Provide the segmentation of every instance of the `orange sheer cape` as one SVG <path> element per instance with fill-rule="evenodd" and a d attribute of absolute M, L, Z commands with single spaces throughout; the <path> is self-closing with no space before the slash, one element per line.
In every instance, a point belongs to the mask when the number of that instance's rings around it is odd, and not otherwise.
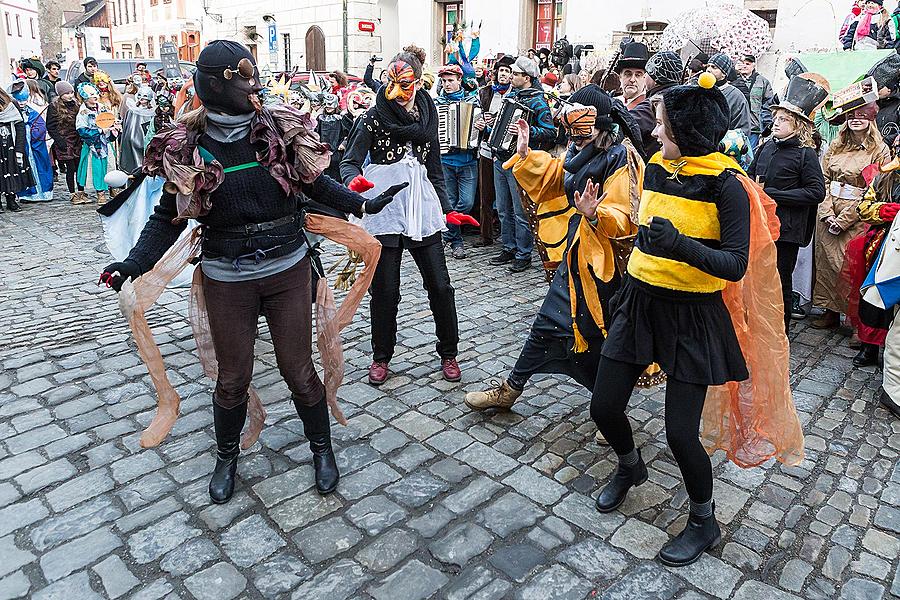
<path fill-rule="evenodd" d="M 704 408 L 701 429 L 702 442 L 710 454 L 719 449 L 725 451 L 729 460 L 744 468 L 760 465 L 772 457 L 788 465 L 798 464 L 804 457 L 804 438 L 789 384 L 789 347 L 784 327 L 780 280 L 777 272 L 775 241 L 778 237 L 780 224 L 775 212 L 775 203 L 758 185 L 744 175 L 737 175 L 750 199 L 750 243 L 748 269 L 742 281 L 727 284 L 723 292 L 723 298 L 730 314 L 750 375 L 747 380 L 709 388 Z"/>
<path fill-rule="evenodd" d="M 168 435 L 179 414 L 180 398 L 168 378 L 162 358 L 144 314 L 156 301 L 169 283 L 200 254 L 200 237 L 198 228 L 171 247 L 153 269 L 133 282 L 126 281 L 119 296 L 120 309 L 129 322 L 139 354 L 147 367 L 158 396 L 157 413 L 140 438 L 141 447 L 155 447 Z M 342 424 L 348 423 L 337 401 L 337 390 L 344 376 L 344 362 L 340 333 L 350 322 L 370 285 L 381 251 L 381 244 L 361 227 L 336 218 L 309 214 L 306 219 L 306 229 L 345 246 L 362 257 L 364 267 L 339 308 L 335 306 L 333 294 L 324 277 L 320 278 L 317 291 L 317 345 L 322 362 L 327 401 L 336 420 Z M 197 353 L 206 375 L 215 382 L 219 371 L 211 338 L 200 269 L 196 269 L 191 290 L 189 316 L 197 348 Z M 241 438 L 241 447 L 245 449 L 255 443 L 264 424 L 266 412 L 256 391 L 252 386 L 249 390 L 248 425 Z"/>

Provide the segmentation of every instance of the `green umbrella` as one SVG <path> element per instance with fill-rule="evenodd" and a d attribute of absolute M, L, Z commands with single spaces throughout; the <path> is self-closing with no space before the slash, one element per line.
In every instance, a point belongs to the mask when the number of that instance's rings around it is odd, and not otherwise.
<path fill-rule="evenodd" d="M 794 55 L 806 68 L 808 72 L 817 73 L 823 76 L 829 81 L 832 91 L 838 91 L 863 78 L 869 70 L 873 66 L 886 56 L 896 51 L 892 49 L 885 50 L 866 50 L 820 53 L 803 53 Z"/>

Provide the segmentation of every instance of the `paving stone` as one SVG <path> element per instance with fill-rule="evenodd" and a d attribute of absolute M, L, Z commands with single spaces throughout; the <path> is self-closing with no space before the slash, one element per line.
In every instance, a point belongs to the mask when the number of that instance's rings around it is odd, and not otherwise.
<path fill-rule="evenodd" d="M 594 538 L 589 539 L 567 548 L 557 556 L 557 560 L 568 565 L 592 581 L 602 579 L 607 580 L 616 577 L 626 569 L 628 565 L 625 556 L 605 542 Z"/>
<path fill-rule="evenodd" d="M 427 444 L 442 454 L 451 455 L 463 449 L 471 444 L 475 441 L 472 437 L 463 432 L 454 430 L 441 431 L 426 441 Z"/>
<path fill-rule="evenodd" d="M 391 427 L 389 427 L 373 435 L 370 441 L 371 446 L 379 452 L 383 454 L 388 454 L 407 444 L 410 440 L 403 433 Z"/>
<path fill-rule="evenodd" d="M 359 564 L 349 560 L 344 559 L 338 561 L 302 584 L 291 595 L 292 600 L 346 600 L 354 595 L 370 578 Z"/>
<path fill-rule="evenodd" d="M 254 506 L 255 502 L 246 492 L 236 492 L 230 501 L 224 504 L 213 504 L 202 510 L 198 515 L 211 530 L 215 530 L 220 529 L 229 525 L 239 516 L 245 513 L 250 507 Z"/>
<path fill-rule="evenodd" d="M 21 570 L 16 572 L 4 578 L 0 579 L 0 598 L 13 599 L 25 597 L 31 588 L 31 583 L 28 577 Z"/>
<path fill-rule="evenodd" d="M 34 499 L 10 505 L 0 510 L 0 537 L 21 528 L 32 524 L 46 517 L 49 513 L 47 509 L 39 499 Z"/>
<path fill-rule="evenodd" d="M 93 567 L 93 569 L 99 576 L 108 597 L 112 599 L 118 598 L 137 586 L 140 582 L 130 571 L 127 566 L 121 558 L 115 555 L 111 555 Z"/>
<path fill-rule="evenodd" d="M 401 529 L 395 529 L 386 532 L 378 537 L 369 545 L 356 555 L 356 559 L 364 566 L 370 570 L 377 573 L 389 570 L 414 551 L 417 546 L 417 537 Z"/>
<path fill-rule="evenodd" d="M 493 566 L 514 581 L 521 583 L 540 567 L 545 564 L 546 556 L 541 550 L 529 544 L 517 544 L 498 549 L 493 552 L 489 561 Z"/>
<path fill-rule="evenodd" d="M 131 513 L 127 514 L 116 521 L 117 528 L 123 533 L 128 533 L 138 528 L 158 520 L 179 510 L 183 507 L 175 498 L 169 497 L 161 500 L 151 505 Z"/>
<path fill-rule="evenodd" d="M 436 456 L 433 452 L 421 444 L 413 444 L 409 445 L 400 452 L 400 454 L 390 459 L 392 464 L 406 472 L 410 472 L 416 469 L 423 464 Z"/>
<path fill-rule="evenodd" d="M 173 600 L 172 595 L 173 585 L 164 578 L 159 578 L 142 587 L 130 596 L 129 600 Z"/>
<path fill-rule="evenodd" d="M 110 491 L 114 485 L 114 481 L 102 471 L 92 471 L 70 480 L 60 485 L 46 494 L 46 499 L 54 511 L 58 512 L 69 508 L 103 493 Z"/>
<path fill-rule="evenodd" d="M 268 478 L 253 486 L 253 491 L 268 509 L 282 501 L 295 496 L 310 489 L 315 483 L 313 465 L 303 465 L 285 473 Z M 346 482 L 342 481 L 342 485 Z"/>
<path fill-rule="evenodd" d="M 342 502 L 332 494 L 325 497 L 320 496 L 316 491 L 309 491 L 296 498 L 286 501 L 269 511 L 269 515 L 279 526 L 283 531 L 288 532 L 316 521 L 342 507 Z"/>
<path fill-rule="evenodd" d="M 638 519 L 632 518 L 626 520 L 625 524 L 616 531 L 610 540 L 612 545 L 622 549 L 638 558 L 647 559 L 654 559 L 663 545 L 669 541 L 669 536 L 663 531 Z"/>
<path fill-rule="evenodd" d="M 0 539 L 0 577 L 3 577 L 32 562 L 36 557 L 30 552 L 17 547 L 14 540 L 14 536 L 8 536 Z"/>
<path fill-rule="evenodd" d="M 377 600 L 423 600 L 429 598 L 449 581 L 443 573 L 416 560 L 412 560 L 400 569 L 385 579 L 383 583 L 369 590 L 371 595 Z"/>
<path fill-rule="evenodd" d="M 343 497 L 349 500 L 356 500 L 369 494 L 378 488 L 401 479 L 401 475 L 385 463 L 377 462 L 356 473 L 341 478 L 339 492 Z"/>
<path fill-rule="evenodd" d="M 348 447 L 336 452 L 336 462 L 343 479 L 345 475 L 347 475 L 378 460 L 379 456 L 378 452 L 366 445 L 362 444 Z"/>
<path fill-rule="evenodd" d="M 184 577 L 198 571 L 207 564 L 222 557 L 220 551 L 210 539 L 204 538 L 194 538 L 183 543 L 164 556 L 160 564 L 160 569 L 178 577 Z"/>
<path fill-rule="evenodd" d="M 116 491 L 128 510 L 133 510 L 144 506 L 176 490 L 178 486 L 161 472 L 155 472 L 141 478 Z M 208 484 L 204 481 L 202 486 L 205 490 Z"/>
<path fill-rule="evenodd" d="M 786 564 L 779 579 L 779 585 L 788 590 L 796 592 L 800 592 L 805 584 L 806 578 L 813 572 L 813 567 L 809 564 L 799 559 L 791 559 Z"/>
<path fill-rule="evenodd" d="M 188 540 L 201 535 L 201 531 L 187 524 L 190 517 L 186 512 L 179 511 L 150 526 L 131 535 L 127 541 L 129 551 L 134 559 L 139 565 L 154 561 Z"/>
<path fill-rule="evenodd" d="M 592 588 L 589 582 L 579 577 L 561 565 L 554 565 L 535 576 L 524 588 L 518 591 L 515 597 L 519 600 L 570 600 L 583 599 Z"/>
<path fill-rule="evenodd" d="M 335 556 L 351 548 L 361 541 L 363 536 L 358 530 L 348 525 L 346 521 L 340 517 L 334 517 L 311 526 L 294 536 L 293 541 L 306 559 L 312 563 L 322 562 Z"/>
<path fill-rule="evenodd" d="M 462 514 L 472 510 L 489 499 L 496 493 L 504 487 L 493 480 L 483 476 L 479 476 L 471 482 L 463 489 L 450 495 L 442 501 L 443 505 L 456 514 Z"/>
<path fill-rule="evenodd" d="M 76 598 L 79 600 L 103 600 L 101 596 L 92 589 L 87 572 L 79 572 L 56 582 L 34 593 L 31 600 L 71 600 Z"/>
<path fill-rule="evenodd" d="M 281 597 L 299 584 L 312 576 L 313 571 L 298 558 L 289 553 L 285 552 L 272 557 L 253 568 L 252 573 L 253 584 L 264 598 L 272 599 Z"/>
<path fill-rule="evenodd" d="M 894 536 L 886 534 L 874 529 L 868 529 L 863 537 L 862 544 L 864 548 L 891 560 L 897 557 L 900 547 L 900 541 Z"/>
<path fill-rule="evenodd" d="M 869 580 L 858 578 L 851 578 L 842 584 L 840 598 L 843 600 L 880 600 L 884 595 L 884 586 Z"/>
<path fill-rule="evenodd" d="M 35 450 L 24 453 L 20 453 L 11 457 L 0 460 L 0 480 L 8 479 L 35 467 L 45 463 L 46 460 L 38 451 Z"/>
<path fill-rule="evenodd" d="M 554 506 L 552 513 L 589 533 L 603 537 L 610 534 L 624 522 L 624 517 L 617 513 L 600 514 L 596 509 L 594 501 L 589 497 L 576 493 L 571 493 Z"/>
<path fill-rule="evenodd" d="M 822 569 L 822 574 L 833 580 L 840 580 L 843 572 L 847 566 L 851 558 L 850 553 L 845 549 L 839 546 L 834 546 L 829 551 Z"/>
<path fill-rule="evenodd" d="M 406 476 L 385 488 L 385 493 L 396 501 L 405 506 L 413 508 L 419 507 L 432 500 L 440 494 L 448 490 L 450 486 L 444 482 L 423 471 L 417 471 Z"/>
<path fill-rule="evenodd" d="M 4 507 L 13 502 L 20 499 L 22 495 L 10 482 L 4 482 L 0 484 L 0 507 Z"/>
<path fill-rule="evenodd" d="M 73 465 L 66 459 L 60 459 L 36 468 L 19 475 L 14 479 L 25 495 L 29 495 L 55 483 L 68 479 L 75 475 L 77 472 Z"/>
<path fill-rule="evenodd" d="M 600 595 L 601 600 L 633 600 L 637 598 L 652 598 L 662 600 L 667 600 L 674 597 L 683 587 L 683 583 L 676 577 L 657 564 L 649 563 L 644 563 L 625 573 Z"/>
<path fill-rule="evenodd" d="M 146 451 L 135 455 L 124 458 L 111 464 L 110 467 L 112 475 L 116 482 L 121 483 L 125 483 L 139 477 L 163 467 L 164 463 L 156 453 L 151 451 Z"/>
<path fill-rule="evenodd" d="M 270 527 L 266 523 L 261 515 L 253 515 L 239 522 L 224 532 L 221 537 L 222 548 L 234 564 L 240 567 L 250 567 L 264 559 L 286 545 L 285 541 Z"/>
<path fill-rule="evenodd" d="M 456 515 L 441 506 L 438 506 L 429 512 L 408 521 L 407 525 L 416 531 L 425 538 L 432 538 L 450 522 Z"/>
<path fill-rule="evenodd" d="M 782 591 L 758 581 L 748 581 L 741 585 L 733 597 L 733 600 L 756 600 L 764 598 L 767 600 L 800 600 L 800 597 Z"/>
<path fill-rule="evenodd" d="M 504 479 L 502 483 L 511 487 L 532 500 L 544 506 L 552 505 L 560 499 L 565 492 L 565 487 L 528 466 L 522 466 Z"/>
<path fill-rule="evenodd" d="M 430 552 L 437 560 L 449 564 L 454 564 L 462 568 L 471 558 L 484 552 L 493 542 L 493 537 L 483 528 L 472 523 L 464 523 L 453 528 L 443 537 L 432 542 L 428 547 Z"/>
<path fill-rule="evenodd" d="M 452 484 L 456 484 L 462 481 L 472 474 L 472 470 L 468 465 L 464 465 L 451 458 L 445 458 L 430 466 L 428 471 Z"/>
<path fill-rule="evenodd" d="M 345 515 L 353 524 L 362 529 L 368 534 L 373 536 L 378 534 L 397 522 L 405 518 L 407 513 L 404 509 L 384 496 L 379 495 L 367 497 L 353 505 L 346 511 Z"/>
<path fill-rule="evenodd" d="M 544 512 L 529 500 L 514 492 L 510 492 L 486 506 L 481 512 L 478 517 L 480 523 L 501 537 L 506 537 L 522 528 L 533 525 L 539 518 L 545 516 Z"/>
<path fill-rule="evenodd" d="M 45 553 L 41 558 L 40 563 L 43 572 L 48 581 L 55 581 L 91 564 L 101 557 L 109 553 L 122 545 L 121 540 L 107 527 L 95 531 L 83 537 L 66 543 Z"/>
<path fill-rule="evenodd" d="M 238 596 L 244 591 L 247 581 L 230 563 L 220 562 L 187 578 L 184 582 L 185 587 L 199 600 L 230 600 Z"/>
<path fill-rule="evenodd" d="M 455 458 L 477 470 L 481 471 L 493 477 L 499 477 L 512 470 L 517 467 L 519 463 L 513 459 L 480 442 L 476 442 L 456 454 Z"/>
<path fill-rule="evenodd" d="M 719 598 L 728 598 L 734 589 L 741 576 L 741 572 L 707 553 L 696 562 L 688 566 L 676 568 L 667 567 L 670 571 L 706 593 Z"/>

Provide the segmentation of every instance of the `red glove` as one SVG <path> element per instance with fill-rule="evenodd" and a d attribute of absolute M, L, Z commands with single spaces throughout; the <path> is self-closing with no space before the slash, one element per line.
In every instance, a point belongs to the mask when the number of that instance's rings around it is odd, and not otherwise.
<path fill-rule="evenodd" d="M 875 177 L 880 171 L 880 165 L 876 163 L 873 163 L 864 168 L 861 173 L 867 186 L 871 184 Z"/>
<path fill-rule="evenodd" d="M 892 222 L 900 210 L 900 203 L 886 203 L 880 207 L 879 212 L 879 216 L 883 221 L 888 222 Z"/>
<path fill-rule="evenodd" d="M 356 175 L 347 187 L 352 191 L 359 193 L 363 193 L 373 188 L 374 184 L 369 181 L 361 175 Z"/>
<path fill-rule="evenodd" d="M 480 223 L 472 217 L 466 214 L 460 213 L 456 211 L 453 211 L 446 214 L 446 223 L 458 226 L 465 225 L 469 225 L 479 227 Z"/>

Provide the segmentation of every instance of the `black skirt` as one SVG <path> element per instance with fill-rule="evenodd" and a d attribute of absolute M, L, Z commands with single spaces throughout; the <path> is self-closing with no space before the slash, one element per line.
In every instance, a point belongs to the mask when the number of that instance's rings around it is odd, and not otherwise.
<path fill-rule="evenodd" d="M 743 381 L 749 377 L 747 367 L 728 312 L 720 292 L 709 294 L 698 294 L 664 290 L 626 276 L 621 290 L 611 301 L 612 315 L 607 337 L 602 349 L 602 356 L 630 364 L 645 365 L 656 362 L 670 378 L 688 383 L 707 385 L 719 385 L 729 381 Z"/>

